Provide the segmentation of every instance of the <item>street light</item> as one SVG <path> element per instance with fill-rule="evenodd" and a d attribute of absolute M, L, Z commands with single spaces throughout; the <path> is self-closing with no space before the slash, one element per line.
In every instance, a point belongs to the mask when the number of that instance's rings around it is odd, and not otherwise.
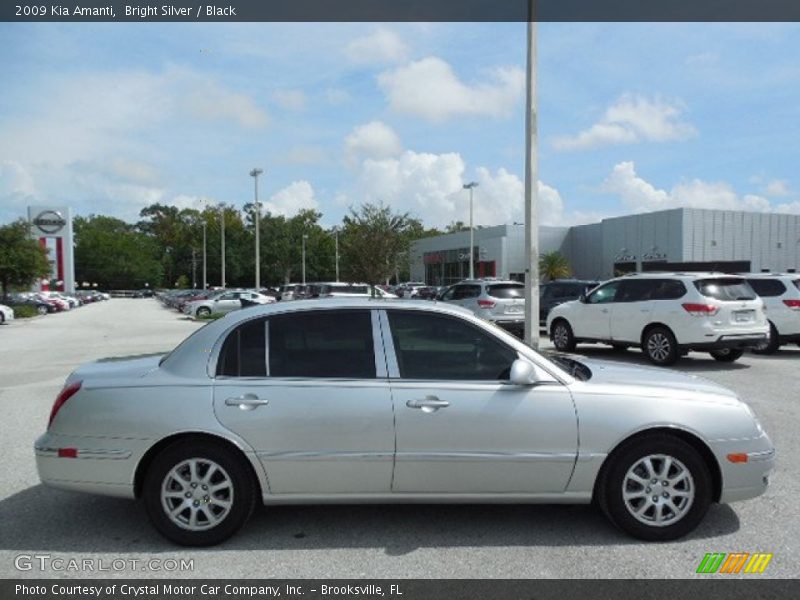
<path fill-rule="evenodd" d="M 470 232 L 469 259 L 469 279 L 474 279 L 474 239 L 473 216 L 473 189 L 479 185 L 477 182 L 472 182 L 463 185 L 463 189 L 469 189 L 470 199 L 469 228 Z"/>
<path fill-rule="evenodd" d="M 203 215 L 202 230 L 203 237 L 203 241 L 202 270 L 202 278 L 203 290 L 207 290 L 207 224 L 205 220 L 205 215 Z"/>
<path fill-rule="evenodd" d="M 302 284 L 305 285 L 306 281 L 306 241 L 308 238 L 308 234 L 303 234 L 302 239 Z"/>
<path fill-rule="evenodd" d="M 259 237 L 260 223 L 260 204 L 258 198 L 258 176 L 264 172 L 263 169 L 254 168 L 249 172 L 250 176 L 254 178 L 255 206 L 255 289 L 260 289 L 260 241 Z"/>
<path fill-rule="evenodd" d="M 333 228 L 335 239 L 335 278 L 336 282 L 339 282 L 340 275 L 339 274 L 339 230 L 338 226 Z"/>
<path fill-rule="evenodd" d="M 225 208 L 223 203 L 220 206 L 221 234 L 221 286 L 224 290 L 226 287 L 226 276 L 225 269 L 226 271 L 225 248 Z"/>

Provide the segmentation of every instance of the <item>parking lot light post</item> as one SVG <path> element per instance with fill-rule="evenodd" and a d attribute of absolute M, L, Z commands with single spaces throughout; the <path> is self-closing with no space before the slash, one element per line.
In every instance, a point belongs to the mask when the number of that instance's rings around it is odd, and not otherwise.
<path fill-rule="evenodd" d="M 202 225 L 203 252 L 202 259 L 202 282 L 203 290 L 207 290 L 207 225 L 204 215 Z"/>
<path fill-rule="evenodd" d="M 263 169 L 253 168 L 249 173 L 254 179 L 254 185 L 255 201 L 254 205 L 255 235 L 255 289 L 260 289 L 260 230 L 260 204 L 258 198 L 258 176 L 264 172 Z"/>
<path fill-rule="evenodd" d="M 335 279 L 338 283 L 340 279 L 339 262 L 339 231 L 338 227 L 334 228 L 335 242 Z"/>
<path fill-rule="evenodd" d="M 308 234 L 303 234 L 302 239 L 302 284 L 305 285 L 306 281 L 306 241 L 308 238 Z"/>
<path fill-rule="evenodd" d="M 470 201 L 469 220 L 470 241 L 469 248 L 469 279 L 474 279 L 474 251 L 473 253 L 474 244 L 473 209 L 473 189 L 480 184 L 476 182 L 472 182 L 463 185 L 463 188 L 469 190 Z"/>
<path fill-rule="evenodd" d="M 221 233 L 221 286 L 224 290 L 226 287 L 226 278 L 225 267 L 226 263 L 225 256 L 225 208 L 223 203 L 220 207 Z"/>

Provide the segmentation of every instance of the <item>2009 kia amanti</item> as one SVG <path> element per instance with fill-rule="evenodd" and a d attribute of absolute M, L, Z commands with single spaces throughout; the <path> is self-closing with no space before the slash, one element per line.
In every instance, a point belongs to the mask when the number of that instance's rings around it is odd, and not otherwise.
<path fill-rule="evenodd" d="M 646 540 L 669 540 L 685 535 L 698 525 L 712 502 L 730 502 L 755 497 L 765 492 L 776 451 L 749 407 L 732 392 L 701 378 L 660 369 L 638 368 L 593 360 L 543 356 L 504 331 L 461 308 L 433 302 L 332 299 L 282 303 L 239 310 L 199 329 L 168 355 L 106 360 L 83 366 L 69 376 L 52 409 L 48 430 L 34 444 L 40 477 L 45 484 L 72 490 L 142 499 L 155 528 L 172 541 L 188 545 L 213 545 L 226 539 L 244 525 L 257 503 L 421 502 L 598 503 L 610 520 L 627 533 Z"/>

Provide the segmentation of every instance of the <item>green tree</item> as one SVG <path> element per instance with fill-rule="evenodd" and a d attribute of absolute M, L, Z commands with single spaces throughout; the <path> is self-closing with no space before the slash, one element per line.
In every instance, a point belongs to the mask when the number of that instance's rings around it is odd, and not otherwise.
<path fill-rule="evenodd" d="M 340 239 L 340 244 L 346 275 L 353 281 L 361 281 L 374 285 L 384 282 L 394 274 L 397 267 L 408 254 L 411 242 L 411 232 L 414 228 L 414 220 L 409 217 L 408 213 L 395 213 L 387 206 L 367 203 L 357 210 L 351 207 L 350 214 L 345 217 L 343 229 Z"/>
<path fill-rule="evenodd" d="M 50 271 L 50 267 L 46 250 L 35 240 L 29 236 L 30 226 L 25 220 L 22 219 L 0 227 L 0 285 L 2 285 L 2 297 L 6 296 L 10 285 L 28 286 L 37 278 L 46 276 Z"/>
<path fill-rule="evenodd" d="M 545 278 L 550 281 L 561 278 L 566 278 L 572 275 L 571 267 L 567 258 L 557 251 L 541 254 L 539 258 L 539 265 L 540 277 Z"/>
<path fill-rule="evenodd" d="M 137 230 L 134 226 L 113 217 L 92 215 L 88 217 L 76 217 L 73 223 L 75 234 L 75 258 L 76 278 L 78 282 L 87 281 L 109 289 L 123 289 L 142 288 L 146 282 L 152 288 L 162 285 L 164 269 L 160 256 L 159 246 L 151 237 Z"/>

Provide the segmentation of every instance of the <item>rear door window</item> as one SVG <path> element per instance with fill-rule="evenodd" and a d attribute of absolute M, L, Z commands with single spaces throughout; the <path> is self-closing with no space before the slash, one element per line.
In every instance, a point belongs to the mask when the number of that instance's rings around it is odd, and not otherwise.
<path fill-rule="evenodd" d="M 764 297 L 776 297 L 786 293 L 786 287 L 780 280 L 774 279 L 748 279 L 748 283 L 759 296 Z"/>
<path fill-rule="evenodd" d="M 680 280 L 668 280 L 655 280 L 654 283 L 655 284 L 651 294 L 651 299 L 656 300 L 673 300 L 682 298 L 687 292 L 685 285 Z"/>
<path fill-rule="evenodd" d="M 637 280 L 634 279 L 621 282 L 619 290 L 616 296 L 616 302 L 636 302 L 650 300 L 655 281 L 647 279 L 641 279 Z"/>
<path fill-rule="evenodd" d="M 756 298 L 756 294 L 751 286 L 744 279 L 734 278 L 712 278 L 700 279 L 694 282 L 695 287 L 703 296 L 721 301 L 753 300 Z"/>
<path fill-rule="evenodd" d="M 524 298 L 524 292 L 525 290 L 524 285 L 513 283 L 506 283 L 502 284 L 492 284 L 487 286 L 487 292 L 489 296 L 500 299 L 517 299 Z"/>

